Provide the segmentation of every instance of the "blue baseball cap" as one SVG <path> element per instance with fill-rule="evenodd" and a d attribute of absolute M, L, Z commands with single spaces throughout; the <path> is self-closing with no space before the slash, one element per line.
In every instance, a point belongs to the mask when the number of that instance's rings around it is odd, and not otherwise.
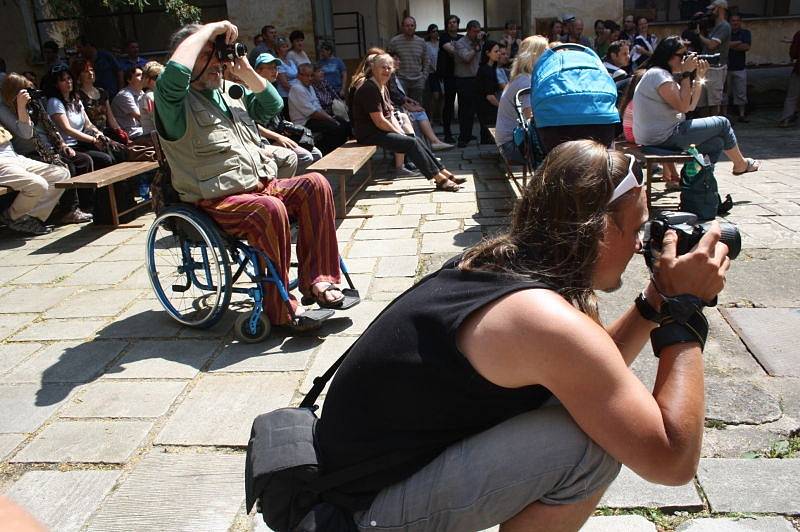
<path fill-rule="evenodd" d="M 280 60 L 269 53 L 262 53 L 257 56 L 255 61 L 254 68 L 256 68 L 263 64 L 267 64 L 274 63 L 277 65 L 281 65 L 284 63 Z"/>

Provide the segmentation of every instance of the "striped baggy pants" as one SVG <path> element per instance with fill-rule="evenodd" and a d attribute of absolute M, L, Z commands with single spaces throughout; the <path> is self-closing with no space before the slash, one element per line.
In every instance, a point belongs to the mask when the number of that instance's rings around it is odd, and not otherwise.
<path fill-rule="evenodd" d="M 270 180 L 263 190 L 233 195 L 227 197 L 199 201 L 197 205 L 208 214 L 227 234 L 244 239 L 252 246 L 262 251 L 270 258 L 283 282 L 287 287 L 291 256 L 291 245 L 290 218 L 298 223 L 297 248 L 300 293 L 311 296 L 311 285 L 321 282 L 340 283 L 339 255 L 335 225 L 335 206 L 330 186 L 326 178 L 317 172 L 291 178 Z M 290 318 L 279 292 L 272 283 L 265 283 L 264 311 L 272 324 L 277 325 L 286 324 Z M 290 294 L 292 308 L 297 309 L 297 300 Z"/>

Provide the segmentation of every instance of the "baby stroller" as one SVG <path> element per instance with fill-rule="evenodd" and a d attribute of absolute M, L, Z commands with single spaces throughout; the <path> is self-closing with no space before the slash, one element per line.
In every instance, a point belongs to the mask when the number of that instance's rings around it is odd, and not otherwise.
<path fill-rule="evenodd" d="M 519 152 L 523 155 L 525 162 L 523 175 L 532 175 L 544 159 L 545 155 L 544 150 L 540 141 L 533 118 L 527 120 L 523 114 L 523 106 L 522 99 L 530 96 L 531 92 L 531 88 L 525 88 L 520 90 L 516 93 L 514 102 L 517 115 L 517 125 L 513 132 L 514 142 Z"/>

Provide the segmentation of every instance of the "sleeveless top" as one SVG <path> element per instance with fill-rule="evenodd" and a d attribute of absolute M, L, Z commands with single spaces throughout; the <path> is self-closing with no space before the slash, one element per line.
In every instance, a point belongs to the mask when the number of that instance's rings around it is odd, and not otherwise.
<path fill-rule="evenodd" d="M 456 259 L 451 259 L 442 269 L 426 277 L 400 296 L 383 311 L 352 346 L 331 383 L 316 430 L 318 450 L 324 475 L 364 462 L 380 464 L 382 457 L 390 458 L 391 464 L 373 466 L 371 473 L 335 489 L 336 502 L 352 511 L 367 509 L 381 489 L 408 477 L 432 460 L 451 444 L 492 427 L 511 417 L 540 407 L 552 394 L 545 387 L 537 385 L 511 389 L 498 386 L 488 381 L 477 372 L 456 346 L 456 334 L 463 321 L 474 312 L 499 298 L 519 290 L 551 287 L 535 280 L 493 272 L 465 272 L 455 268 Z"/>

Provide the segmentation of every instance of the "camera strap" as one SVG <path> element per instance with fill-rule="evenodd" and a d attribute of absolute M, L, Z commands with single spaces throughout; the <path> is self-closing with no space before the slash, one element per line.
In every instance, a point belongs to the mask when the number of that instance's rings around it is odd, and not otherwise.
<path fill-rule="evenodd" d="M 190 80 L 190 84 L 195 82 L 199 80 L 200 78 L 205 72 L 208 67 L 213 56 L 213 52 L 212 54 L 210 54 L 203 68 L 200 72 L 195 78 Z"/>

